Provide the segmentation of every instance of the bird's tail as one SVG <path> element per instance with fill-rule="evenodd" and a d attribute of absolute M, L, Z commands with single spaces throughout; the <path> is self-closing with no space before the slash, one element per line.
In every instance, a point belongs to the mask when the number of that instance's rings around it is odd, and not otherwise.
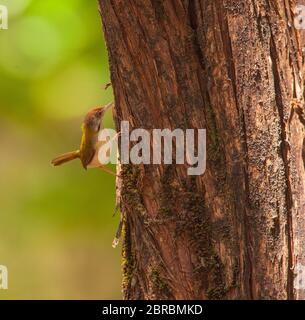
<path fill-rule="evenodd" d="M 78 149 L 77 151 L 69 152 L 59 156 L 54 159 L 53 159 L 51 163 L 55 166 L 59 166 L 65 163 L 78 158 L 80 157 L 80 152 Z"/>

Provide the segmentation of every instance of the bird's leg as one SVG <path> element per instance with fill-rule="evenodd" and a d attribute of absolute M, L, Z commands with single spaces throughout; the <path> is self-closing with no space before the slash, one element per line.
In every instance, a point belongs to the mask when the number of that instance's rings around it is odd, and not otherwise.
<path fill-rule="evenodd" d="M 104 165 L 100 165 L 99 168 L 115 176 L 116 176 L 118 175 L 114 172 L 110 170 L 105 166 Z M 115 136 L 111 138 L 109 142 L 113 143 L 113 142 L 117 141 L 117 140 L 121 133 L 119 131 Z M 107 108 L 109 108 L 108 106 Z M 111 104 L 110 105 L 111 107 Z"/>
<path fill-rule="evenodd" d="M 111 174 L 115 176 L 116 176 L 116 173 L 109 169 L 105 166 L 104 165 L 100 165 L 99 168 L 106 172 Z"/>

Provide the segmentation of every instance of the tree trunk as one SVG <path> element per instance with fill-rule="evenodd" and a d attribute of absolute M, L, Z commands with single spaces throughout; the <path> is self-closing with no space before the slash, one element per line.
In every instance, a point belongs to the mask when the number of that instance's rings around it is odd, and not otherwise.
<path fill-rule="evenodd" d="M 131 129 L 176 128 L 207 128 L 207 169 L 203 176 L 187 176 L 187 165 L 123 165 L 121 203 L 125 218 L 123 252 L 123 291 L 125 299 L 302 299 L 305 291 L 294 286 L 295 273 L 305 265 L 305 173 L 302 152 L 305 146 L 303 68 L 302 45 L 298 30 L 293 27 L 293 12 L 296 1 L 280 0 L 99 0 L 110 63 L 111 75 L 115 98 L 115 117 L 118 130 L 123 119 L 129 121 Z"/>

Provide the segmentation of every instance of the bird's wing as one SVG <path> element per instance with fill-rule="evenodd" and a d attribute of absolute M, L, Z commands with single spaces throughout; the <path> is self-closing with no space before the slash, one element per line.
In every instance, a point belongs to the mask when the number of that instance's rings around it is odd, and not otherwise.
<path fill-rule="evenodd" d="M 88 131 L 87 133 L 84 129 L 80 148 L 80 157 L 83 167 L 86 169 L 94 157 L 96 151 L 95 146 L 92 142 L 96 139 L 90 139 L 90 136 L 88 139 Z"/>
<path fill-rule="evenodd" d="M 82 163 L 84 168 L 87 169 L 88 166 L 94 157 L 96 151 L 95 148 L 89 145 L 87 145 L 82 149 L 81 156 L 81 161 Z"/>

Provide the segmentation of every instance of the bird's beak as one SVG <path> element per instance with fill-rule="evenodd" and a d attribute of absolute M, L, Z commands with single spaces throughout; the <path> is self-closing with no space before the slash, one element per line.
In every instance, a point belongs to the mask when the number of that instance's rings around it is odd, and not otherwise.
<path fill-rule="evenodd" d="M 113 107 L 114 103 L 112 102 L 110 103 L 108 103 L 105 107 L 104 105 L 103 111 L 105 112 L 112 107 Z"/>

